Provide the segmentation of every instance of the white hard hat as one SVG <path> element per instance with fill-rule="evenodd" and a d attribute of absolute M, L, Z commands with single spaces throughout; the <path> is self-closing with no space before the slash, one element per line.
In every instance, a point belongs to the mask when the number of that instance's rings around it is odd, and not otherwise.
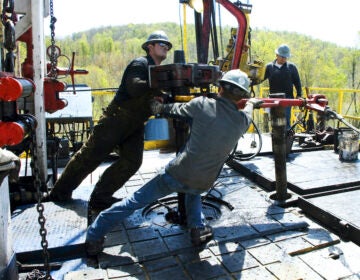
<path fill-rule="evenodd" d="M 221 79 L 219 81 L 220 84 L 225 83 L 223 82 L 228 83 L 234 85 L 240 88 L 244 91 L 248 93 L 250 93 L 249 88 L 250 85 L 250 81 L 247 74 L 239 69 L 233 69 L 235 70 L 231 70 L 225 73 Z"/>

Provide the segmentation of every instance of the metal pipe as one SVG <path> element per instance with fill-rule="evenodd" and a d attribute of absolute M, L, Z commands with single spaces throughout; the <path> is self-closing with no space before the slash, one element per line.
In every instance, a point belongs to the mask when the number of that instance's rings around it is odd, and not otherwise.
<path fill-rule="evenodd" d="M 218 4 L 219 3 L 233 15 L 236 19 L 238 23 L 238 27 L 237 31 L 235 47 L 232 61 L 231 65 L 231 69 L 238 69 L 240 64 L 243 49 L 245 42 L 245 38 L 248 25 L 247 21 L 246 16 L 242 10 L 237 6 L 233 3 L 228 0 L 217 0 Z"/>
<path fill-rule="evenodd" d="M 38 165 L 40 173 L 41 181 L 45 183 L 48 175 L 47 170 L 47 162 L 46 139 L 46 125 L 44 101 L 44 87 L 45 67 L 46 63 L 45 58 L 45 50 L 44 27 L 43 20 L 44 22 L 44 2 L 37 0 L 33 0 L 31 3 L 31 13 L 33 56 L 34 82 L 36 89 L 34 95 L 34 99 L 35 115 L 38 121 L 38 125 L 36 131 L 37 147 L 36 145 Z"/>
<path fill-rule="evenodd" d="M 270 111 L 272 123 L 272 146 L 274 157 L 275 167 L 276 189 L 276 199 L 281 205 L 287 198 L 287 183 L 286 160 L 286 137 L 287 139 L 286 130 L 286 125 L 285 108 L 281 106 L 272 107 Z M 278 97 L 283 98 L 286 96 L 282 94 L 270 94 L 270 97 Z"/>
<path fill-rule="evenodd" d="M 309 95 L 309 97 L 305 99 L 300 98 L 298 99 L 290 99 L 275 97 L 277 98 L 257 98 L 264 102 L 259 106 L 262 108 L 285 107 L 297 106 L 301 107 L 305 107 L 311 110 L 314 110 L 320 112 L 325 112 L 327 109 L 328 101 L 324 95 L 318 94 L 312 94 L 314 95 Z M 237 104 L 238 108 L 240 109 L 244 108 L 246 103 L 248 99 L 241 99 Z M 279 96 L 278 94 L 273 96 Z"/>

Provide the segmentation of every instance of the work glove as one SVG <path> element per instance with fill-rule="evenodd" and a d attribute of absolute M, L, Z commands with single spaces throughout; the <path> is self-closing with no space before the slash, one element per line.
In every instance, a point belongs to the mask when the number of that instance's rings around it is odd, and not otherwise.
<path fill-rule="evenodd" d="M 19 178 L 19 173 L 21 165 L 20 158 L 18 157 L 10 151 L 0 148 L 0 185 L 2 181 L 7 175 L 8 175 L 9 182 L 14 183 L 18 182 Z"/>
<path fill-rule="evenodd" d="M 155 115 L 155 116 L 160 114 L 161 112 L 162 114 L 163 108 L 163 104 L 157 100 L 156 99 L 152 99 L 150 102 L 150 109 L 153 115 Z"/>
<path fill-rule="evenodd" d="M 300 96 L 299 96 L 296 98 L 300 100 L 304 103 L 298 107 L 304 107 L 306 104 L 306 99 Z"/>
<path fill-rule="evenodd" d="M 253 106 L 253 108 L 260 108 L 261 104 L 265 103 L 264 102 L 263 100 L 255 98 L 251 98 L 245 103 L 248 104 L 252 104 Z"/>

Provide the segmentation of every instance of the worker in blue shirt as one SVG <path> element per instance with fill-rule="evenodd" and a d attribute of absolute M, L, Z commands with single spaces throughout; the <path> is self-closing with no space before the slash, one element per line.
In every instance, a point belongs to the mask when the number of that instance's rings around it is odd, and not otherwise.
<path fill-rule="evenodd" d="M 294 97 L 293 89 L 295 86 L 296 94 L 296 98 L 302 98 L 302 89 L 301 82 L 298 71 L 296 65 L 288 61 L 291 55 L 290 52 L 290 48 L 285 44 L 281 44 L 275 51 L 276 59 L 266 65 L 264 80 L 268 79 L 269 84 L 270 94 L 279 93 L 284 93 L 286 98 L 293 99 Z M 287 130 L 291 127 L 290 121 L 291 113 L 291 107 L 286 107 L 286 112 Z"/>

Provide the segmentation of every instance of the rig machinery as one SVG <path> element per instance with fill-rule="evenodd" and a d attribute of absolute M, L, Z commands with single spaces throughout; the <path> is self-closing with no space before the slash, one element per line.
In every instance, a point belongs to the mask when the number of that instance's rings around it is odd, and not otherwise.
<path fill-rule="evenodd" d="M 30 1 L 10 0 L 4 0 L 2 8 L 2 22 L 4 26 L 4 47 L 7 53 L 2 59 L 2 66 L 0 74 L 0 148 L 12 150 L 18 155 L 25 151 L 30 151 L 32 163 L 31 168 L 31 190 L 35 195 L 39 217 L 42 238 L 46 241 L 46 231 L 44 224 L 42 193 L 48 191 L 57 176 L 49 178 L 48 169 L 48 158 L 53 152 L 51 144 L 54 139 L 48 139 L 45 112 L 53 113 L 66 107 L 67 101 L 59 97 L 59 92 L 64 91 L 68 86 L 58 79 L 58 75 L 70 75 L 74 86 L 74 75 L 81 74 L 87 74 L 87 70 L 74 70 L 74 53 L 69 69 L 64 70 L 57 67 L 57 60 L 61 54 L 60 49 L 55 45 L 54 36 L 54 27 L 56 20 L 53 9 L 53 0 L 49 2 L 37 0 Z M 151 83 L 153 87 L 165 88 L 169 90 L 174 100 L 188 100 L 197 94 L 210 96 L 217 93 L 213 87 L 221 73 L 233 69 L 240 69 L 247 73 L 252 81 L 252 85 L 256 85 L 262 81 L 264 73 L 264 65 L 262 61 L 251 61 L 250 52 L 251 45 L 250 38 L 249 15 L 253 6 L 247 4 L 243 4 L 239 1 L 215 0 L 236 18 L 238 26 L 232 29 L 225 57 L 220 57 L 219 54 L 214 0 L 198 0 L 203 6 L 203 12 L 194 11 L 197 49 L 197 63 L 186 63 L 181 51 L 176 53 L 175 63 L 151 68 Z M 21 66 L 18 74 L 16 68 L 15 50 L 17 41 L 26 43 L 26 57 Z M 45 50 L 44 25 L 44 18 L 48 15 L 51 19 L 51 45 Z M 174 123 L 180 146 L 184 140 L 185 123 Z M 49 272 L 49 259 L 46 242 L 42 242 L 45 266 L 47 270 L 46 279 L 51 279 Z M 181 219 L 184 212 L 181 195 L 179 198 L 179 214 Z M 10 255 L 1 256 L 6 262 L 11 263 L 14 257 Z M 183 4 L 194 5 L 194 1 L 179 0 Z M 276 103 L 268 101 L 269 107 L 278 106 L 281 102 Z M 209 49 L 211 45 L 213 53 L 213 58 L 209 59 Z M 191 88 L 200 88 L 199 92 L 192 92 Z M 315 99 L 321 105 L 327 103 L 319 99 Z M 294 105 L 303 105 L 303 101 L 299 102 Z M 47 54 L 50 62 L 45 62 Z M 52 170 L 56 174 L 56 167 Z M 20 198 L 23 192 L 19 191 Z"/>
<path fill-rule="evenodd" d="M 32 0 L 34 1 L 4 0 L 2 4 L 3 43 L 0 77 L 0 147 L 2 151 L 9 150 L 18 156 L 24 152 L 31 158 L 31 175 L 27 183 L 28 189 L 24 189 L 16 184 L 10 190 L 11 198 L 23 203 L 35 202 L 39 213 L 39 220 L 42 238 L 46 241 L 46 230 L 44 226 L 44 221 L 42 199 L 43 193 L 50 189 L 57 177 L 48 175 L 48 159 L 53 157 L 59 143 L 48 137 L 48 129 L 45 114 L 53 113 L 66 107 L 68 102 L 60 97 L 58 93 L 67 90 L 67 85 L 57 78 L 61 75 L 70 75 L 74 86 L 74 75 L 81 74 L 87 74 L 87 70 L 74 70 L 74 52 L 68 69 L 60 69 L 57 64 L 58 58 L 62 55 L 60 49 L 55 44 L 55 19 L 53 0 L 48 1 Z M 217 0 L 216 2 L 230 12 L 236 19 L 239 25 L 231 31 L 226 57 L 221 58 L 219 54 L 214 0 L 193 1 L 179 0 L 180 4 L 186 4 L 193 6 L 196 1 L 204 7 L 202 13 L 194 10 L 197 50 L 197 63 L 186 63 L 181 58 L 172 64 L 152 69 L 151 82 L 156 86 L 169 88 L 176 98 L 184 94 L 191 99 L 190 88 L 196 87 L 200 88 L 200 94 L 212 94 L 217 92 L 210 89 L 210 85 L 215 84 L 221 73 L 231 69 L 239 68 L 248 73 L 254 84 L 261 82 L 263 71 L 263 66 L 261 61 L 249 62 L 250 39 L 249 16 L 252 6 L 248 4 L 243 4 L 239 1 Z M 14 265 L 15 254 L 7 240 L 7 222 L 2 234 L 5 238 L 0 240 L 1 244 L 8 248 L 5 255 L 1 254 L 1 264 Z M 51 44 L 46 50 L 44 32 L 44 18 L 50 16 Z M 17 61 L 16 54 L 17 42 L 25 43 L 26 55 L 24 61 Z M 48 270 L 46 279 L 51 279 L 49 273 L 47 247 L 46 242 L 42 242 L 45 266 Z M 214 54 L 211 64 L 209 60 L 209 49 L 211 45 Z M 2 198 L 8 207 L 5 211 L 9 211 L 11 207 L 7 200 L 8 195 Z M 183 139 L 184 130 L 179 132 L 178 138 Z M 52 171 L 56 174 L 56 163 Z M 27 193 L 31 193 L 30 201 Z M 6 166 L 7 162 L 1 166 Z"/>
<path fill-rule="evenodd" d="M 27 186 L 25 192 L 17 184 L 11 192 L 18 202 L 28 202 L 28 196 L 33 201 L 37 201 L 37 188 L 46 193 L 52 186 L 57 177 L 57 154 L 61 145 L 60 140 L 53 136 L 49 128 L 49 123 L 46 119 L 46 114 L 50 114 L 63 109 L 68 105 L 68 101 L 60 97 L 59 92 L 68 91 L 67 85 L 58 78 L 64 75 L 70 75 L 74 87 L 74 76 L 80 74 L 87 74 L 87 70 L 74 70 L 75 53 L 72 54 L 72 58 L 68 69 L 62 69 L 58 67 L 58 58 L 62 56 L 60 48 L 55 45 L 55 19 L 53 0 L 48 1 L 28 1 L 4 0 L 2 8 L 2 21 L 4 28 L 4 50 L 6 54 L 2 60 L 2 71 L 0 77 L 2 86 L 0 94 L 1 109 L 0 120 L 0 147 L 11 150 L 17 155 L 29 152 L 32 163 L 32 179 L 36 176 L 39 186 Z M 151 70 L 151 79 L 153 86 L 169 88 L 172 95 L 179 97 L 185 95 L 185 101 L 193 95 L 189 92 L 194 88 L 200 89 L 200 94 L 217 94 L 213 86 L 221 74 L 231 69 L 239 68 L 248 73 L 253 85 L 260 83 L 264 73 L 264 64 L 260 61 L 251 61 L 250 53 L 251 43 L 250 38 L 249 15 L 253 6 L 249 4 L 243 4 L 239 1 L 217 0 L 216 2 L 231 13 L 235 18 L 238 24 L 237 28 L 232 28 L 229 41 L 226 49 L 227 53 L 224 57 L 219 57 L 219 43 L 214 0 L 205 0 L 189 1 L 181 0 L 179 4 L 187 4 L 191 6 L 202 6 L 201 12 L 194 10 L 197 52 L 197 63 L 186 63 L 180 51 L 175 51 L 174 60 L 177 63 L 155 67 Z M 44 18 L 50 16 L 51 45 L 45 50 L 44 25 Z M 15 54 L 18 41 L 25 44 L 26 54 L 24 61 L 17 61 Z M 50 160 L 53 174 L 48 174 L 48 164 Z M 210 59 L 209 51 L 211 47 L 213 55 Z"/>

